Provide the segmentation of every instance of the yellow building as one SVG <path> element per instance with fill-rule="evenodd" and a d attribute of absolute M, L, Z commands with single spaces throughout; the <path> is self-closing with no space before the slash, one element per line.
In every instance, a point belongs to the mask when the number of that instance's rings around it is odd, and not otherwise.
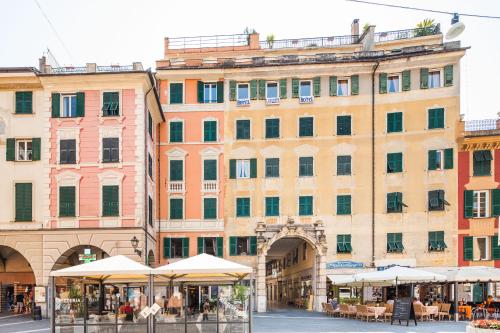
<path fill-rule="evenodd" d="M 258 34 L 231 37 L 219 37 L 214 45 L 188 43 L 166 39 L 166 58 L 158 63 L 172 75 L 224 77 L 225 89 L 224 110 L 224 255 L 256 268 L 257 311 L 265 311 L 268 302 L 287 303 L 305 299 L 308 307 L 318 310 L 326 299 L 327 275 L 351 273 L 360 268 L 380 268 L 391 265 L 422 266 L 457 265 L 457 187 L 456 148 L 460 110 L 460 59 L 465 53 L 459 42 L 444 43 L 441 32 L 412 29 L 394 32 L 375 33 L 373 25 L 359 37 L 358 23 L 354 20 L 350 36 L 258 42 Z M 174 44 L 191 46 L 175 50 L 167 50 Z"/>

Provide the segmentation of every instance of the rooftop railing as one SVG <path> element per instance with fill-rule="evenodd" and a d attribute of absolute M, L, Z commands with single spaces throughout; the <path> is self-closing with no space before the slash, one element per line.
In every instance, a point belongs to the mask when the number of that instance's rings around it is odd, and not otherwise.
<path fill-rule="evenodd" d="M 407 39 L 432 35 L 440 34 L 440 27 L 441 26 L 437 25 L 433 28 L 418 28 L 399 30 L 384 32 L 374 33 L 374 42 L 385 42 L 397 40 Z"/>
<path fill-rule="evenodd" d="M 259 41 L 260 48 L 265 49 L 278 49 L 297 48 L 334 47 L 359 43 L 358 42 L 359 36 L 349 35 L 345 36 L 341 36 L 319 37 L 313 38 L 291 39 L 285 39 L 272 41 Z"/>
<path fill-rule="evenodd" d="M 73 74 L 88 73 L 92 73 L 99 72 L 97 73 L 116 72 L 125 72 L 129 71 L 140 70 L 140 68 L 134 68 L 134 65 L 126 65 L 122 66 L 118 65 L 100 66 L 96 66 L 93 64 L 89 66 L 75 66 L 55 67 L 51 67 L 49 71 L 52 74 Z"/>
<path fill-rule="evenodd" d="M 497 122 L 499 121 L 496 119 L 484 119 L 480 120 L 475 120 L 465 121 L 465 131 L 479 131 L 494 130 L 498 129 Z"/>
<path fill-rule="evenodd" d="M 86 73 L 87 71 L 87 67 L 85 66 L 80 66 L 76 67 L 70 66 L 66 66 L 68 67 L 54 67 L 52 68 L 52 72 L 55 74 L 67 74 L 82 73 Z"/>
<path fill-rule="evenodd" d="M 97 72 L 117 72 L 130 71 L 134 70 L 133 66 L 131 65 L 120 66 L 118 65 L 113 65 L 109 66 L 97 66 Z"/>
<path fill-rule="evenodd" d="M 179 49 L 202 48 L 234 47 L 237 46 L 247 46 L 249 43 L 249 34 L 237 34 L 233 35 L 225 35 L 203 36 L 190 37 L 168 38 L 168 49 Z"/>

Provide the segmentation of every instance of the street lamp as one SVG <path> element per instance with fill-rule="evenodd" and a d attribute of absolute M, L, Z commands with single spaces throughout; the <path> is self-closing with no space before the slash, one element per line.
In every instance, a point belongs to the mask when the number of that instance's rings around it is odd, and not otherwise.
<path fill-rule="evenodd" d="M 137 249 L 139 242 L 140 241 L 136 238 L 135 234 L 132 239 L 130 241 L 135 253 L 139 255 L 140 258 L 142 254 L 142 252 L 141 251 Z"/>

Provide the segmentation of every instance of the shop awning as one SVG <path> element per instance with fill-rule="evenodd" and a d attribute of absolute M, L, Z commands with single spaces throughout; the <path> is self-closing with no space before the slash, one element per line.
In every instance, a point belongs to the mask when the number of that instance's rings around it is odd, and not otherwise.
<path fill-rule="evenodd" d="M 458 282 L 463 283 L 472 282 L 500 282 L 500 270 L 499 268 L 483 266 L 466 266 L 464 267 L 427 267 L 423 269 L 428 271 L 438 273 L 446 276 L 446 282 Z"/>

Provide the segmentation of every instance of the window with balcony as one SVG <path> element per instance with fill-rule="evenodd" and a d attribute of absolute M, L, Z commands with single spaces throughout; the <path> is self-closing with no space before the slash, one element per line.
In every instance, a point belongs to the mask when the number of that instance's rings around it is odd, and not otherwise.
<path fill-rule="evenodd" d="M 102 152 L 103 156 L 102 157 L 102 162 L 105 163 L 116 163 L 120 161 L 119 152 L 119 139 L 117 138 L 103 138 L 102 141 L 102 147 L 103 145 Z"/>
<path fill-rule="evenodd" d="M 265 122 L 265 138 L 268 139 L 275 138 L 279 138 L 280 134 L 280 119 L 278 118 L 274 118 L 270 119 L 266 119 Z"/>
<path fill-rule="evenodd" d="M 351 236 L 350 234 L 340 234 L 338 235 L 337 236 L 337 252 L 340 253 L 352 253 Z"/>
<path fill-rule="evenodd" d="M 265 200 L 265 215 L 270 217 L 273 216 L 279 216 L 279 201 L 280 203 L 279 197 L 266 197 Z"/>
<path fill-rule="evenodd" d="M 171 220 L 182 220 L 184 215 L 183 212 L 184 208 L 183 203 L 183 199 L 181 198 L 170 198 L 169 205 L 170 210 L 169 211 Z"/>
<path fill-rule="evenodd" d="M 170 132 L 170 142 L 175 143 L 179 142 L 183 142 L 183 122 L 181 121 L 171 121 L 169 126 Z"/>
<path fill-rule="evenodd" d="M 204 165 L 204 181 L 213 181 L 217 180 L 217 160 L 215 159 L 207 159 L 203 161 Z"/>
<path fill-rule="evenodd" d="M 33 93 L 30 91 L 17 91 L 15 94 L 15 113 L 18 114 L 32 114 L 33 112 L 32 103 L 33 105 Z"/>
<path fill-rule="evenodd" d="M 299 216 L 309 216 L 313 215 L 313 197 L 311 196 L 300 196 L 299 199 Z"/>
<path fill-rule="evenodd" d="M 401 153 L 388 153 L 387 156 L 387 173 L 395 173 L 402 172 L 403 168 L 403 154 Z"/>
<path fill-rule="evenodd" d="M 299 120 L 299 137 L 310 137 L 314 135 L 314 118 L 312 117 L 300 117 Z"/>
<path fill-rule="evenodd" d="M 393 252 L 399 253 L 403 252 L 404 248 L 402 240 L 402 233 L 387 233 L 387 252 L 390 253 L 395 253 Z"/>
<path fill-rule="evenodd" d="M 487 176 L 491 175 L 491 162 L 493 159 L 493 157 L 490 150 L 480 150 L 478 151 L 474 151 L 473 154 L 473 175 L 476 176 Z"/>
<path fill-rule="evenodd" d="M 59 217 L 75 217 L 75 209 L 76 195 L 75 186 L 60 186 L 59 189 Z"/>
<path fill-rule="evenodd" d="M 351 117 L 350 115 L 347 115 L 343 116 L 337 116 L 337 135 L 341 136 L 342 135 L 351 135 Z"/>
<path fill-rule="evenodd" d="M 170 104 L 182 104 L 183 102 L 184 87 L 183 83 L 170 83 L 170 87 L 169 91 L 170 93 L 170 99 L 169 97 Z"/>
<path fill-rule="evenodd" d="M 299 177 L 309 177 L 314 175 L 313 158 L 314 157 L 299 157 Z"/>
<path fill-rule="evenodd" d="M 350 215 L 351 213 L 351 195 L 338 195 L 337 198 L 337 215 Z"/>
<path fill-rule="evenodd" d="M 103 103 L 102 110 L 103 114 L 101 114 L 105 117 L 114 116 L 119 116 L 120 111 L 119 100 L 119 93 L 117 92 L 103 92 Z"/>
<path fill-rule="evenodd" d="M 104 217 L 119 216 L 119 186 L 114 185 L 110 186 L 102 186 L 102 216 Z"/>
<path fill-rule="evenodd" d="M 349 155 L 345 155 L 343 156 L 337 156 L 337 176 L 347 175 L 351 175 L 351 156 Z"/>
<path fill-rule="evenodd" d="M 203 201 L 203 215 L 204 219 L 209 220 L 217 219 L 217 199 L 215 198 L 204 198 Z"/>
<path fill-rule="evenodd" d="M 250 198 L 237 198 L 236 201 L 236 217 L 250 217 Z"/>
<path fill-rule="evenodd" d="M 266 158 L 265 161 L 265 177 L 268 178 L 280 177 L 279 168 L 279 158 Z"/>
<path fill-rule="evenodd" d="M 229 240 L 230 251 L 230 256 L 249 255 L 257 255 L 257 244 L 255 236 L 247 237 L 241 237 L 231 236 Z"/>
<path fill-rule="evenodd" d="M 239 140 L 246 140 L 250 139 L 250 120 L 246 119 L 243 120 L 239 119 L 241 120 L 236 120 L 236 139 Z"/>
<path fill-rule="evenodd" d="M 185 258 L 189 257 L 189 238 L 163 238 L 163 258 Z"/>

